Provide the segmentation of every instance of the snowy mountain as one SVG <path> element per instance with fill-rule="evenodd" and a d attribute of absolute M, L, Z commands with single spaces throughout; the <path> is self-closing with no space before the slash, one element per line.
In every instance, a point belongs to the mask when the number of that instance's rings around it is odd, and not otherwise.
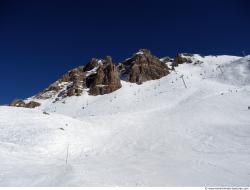
<path fill-rule="evenodd" d="M 224 55 L 220 56 L 203 56 L 196 54 L 179 54 L 173 59 L 167 57 L 159 59 L 146 50 L 142 50 L 115 66 L 110 57 L 103 59 L 94 59 L 88 64 L 68 72 L 42 92 L 25 100 L 12 103 L 16 107 L 0 106 L 0 186 L 249 186 L 250 174 L 250 56 L 242 57 Z M 23 107 L 34 107 L 32 109 Z"/>

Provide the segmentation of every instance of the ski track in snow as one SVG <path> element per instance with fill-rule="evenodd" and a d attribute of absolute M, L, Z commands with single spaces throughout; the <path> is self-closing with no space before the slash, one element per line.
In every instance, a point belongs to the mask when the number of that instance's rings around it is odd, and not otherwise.
<path fill-rule="evenodd" d="M 243 58 L 228 56 L 213 56 L 201 57 L 195 54 L 195 58 L 205 63 L 196 65 L 190 64 L 181 65 L 169 75 L 158 80 L 146 82 L 140 85 L 122 82 L 123 87 L 113 93 L 101 96 L 90 96 L 86 93 L 79 97 L 72 97 L 53 103 L 53 99 L 40 101 L 43 107 L 32 109 L 5 107 L 0 107 L 0 186 L 250 186 L 250 111 L 248 107 L 250 103 L 250 56 Z M 67 146 L 69 146 L 68 164 L 66 165 Z M 182 73 L 187 85 L 186 89 L 181 78 Z M 48 116 L 43 111 L 49 112 Z M 222 70 L 218 69 L 219 64 Z"/>

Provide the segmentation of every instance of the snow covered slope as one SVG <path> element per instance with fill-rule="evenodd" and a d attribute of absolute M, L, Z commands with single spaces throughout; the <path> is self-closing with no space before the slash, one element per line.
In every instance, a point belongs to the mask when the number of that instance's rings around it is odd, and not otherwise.
<path fill-rule="evenodd" d="M 86 91 L 81 97 L 71 96 L 53 103 L 53 98 L 45 100 L 30 98 L 43 104 L 42 106 L 34 109 L 0 107 L 0 186 L 7 186 L 166 186 L 250 186 L 250 111 L 248 107 L 250 103 L 250 56 L 242 58 L 231 56 L 205 56 L 193 55 L 191 58 L 193 63 L 179 65 L 173 72 L 159 80 L 149 81 L 139 85 L 126 82 L 122 82 L 122 88 L 110 94 L 99 96 L 89 96 Z M 67 148 L 68 150 L 68 162 L 66 166 Z M 187 87 L 185 88 L 181 75 Z"/>

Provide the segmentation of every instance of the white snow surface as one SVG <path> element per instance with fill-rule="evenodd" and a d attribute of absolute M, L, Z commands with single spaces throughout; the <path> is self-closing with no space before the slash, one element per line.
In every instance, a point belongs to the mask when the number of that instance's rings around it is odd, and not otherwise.
<path fill-rule="evenodd" d="M 18 108 L 2 106 L 0 112 L 0 186 L 250 186 L 250 111 L 248 107 L 250 103 L 250 56 L 242 58 L 231 56 L 210 56 L 202 57 L 194 54 L 193 59 L 204 62 L 200 64 L 181 64 L 169 75 L 158 80 L 149 81 L 139 85 L 126 82 L 122 82 L 122 88 L 110 94 L 99 96 L 89 96 L 86 91 L 81 97 L 71 97 L 52 103 L 54 99 L 42 100 L 32 99 L 41 102 L 42 106 L 35 109 Z M 186 83 L 187 88 L 183 85 L 181 74 Z M 67 150 L 68 148 L 68 157 L 66 165 Z"/>

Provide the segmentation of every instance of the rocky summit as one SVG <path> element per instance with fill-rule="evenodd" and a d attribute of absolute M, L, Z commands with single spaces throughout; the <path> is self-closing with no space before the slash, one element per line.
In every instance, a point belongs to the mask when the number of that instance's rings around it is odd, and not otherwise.
<path fill-rule="evenodd" d="M 80 96 L 83 92 L 84 89 L 86 89 L 90 95 L 101 95 L 113 92 L 121 87 L 121 84 L 117 68 L 112 62 L 112 58 L 108 55 L 105 59 L 99 60 L 95 58 L 92 58 L 89 63 L 84 66 L 80 66 L 71 70 L 66 73 L 58 80 L 51 85 L 43 91 L 36 95 L 36 98 L 41 99 L 47 99 L 57 95 L 56 101 L 63 98 L 73 96 Z"/>
<path fill-rule="evenodd" d="M 177 53 L 171 65 L 173 70 L 174 67 L 176 67 L 180 64 L 187 63 L 191 63 L 198 64 L 203 62 L 199 60 L 195 60 L 194 55 L 195 54 L 185 53 Z M 198 55 L 202 57 L 204 56 Z"/>
<path fill-rule="evenodd" d="M 152 55 L 150 51 L 145 49 L 140 50 L 130 58 L 126 60 L 121 64 L 119 66 L 120 71 L 122 78 L 130 82 L 134 83 L 141 84 L 146 81 L 151 80 L 160 79 L 160 78 L 169 74 L 169 69 L 167 65 L 158 58 L 156 56 Z"/>
<path fill-rule="evenodd" d="M 117 68 L 112 62 L 112 58 L 109 56 L 107 56 L 106 59 L 103 60 L 99 66 L 96 73 L 93 75 L 93 79 L 89 86 L 90 89 L 89 92 L 92 95 L 101 95 L 105 94 L 110 93 L 120 88 L 121 88 L 121 82 L 119 76 L 119 74 Z"/>
<path fill-rule="evenodd" d="M 67 72 L 63 76 L 48 87 L 32 98 L 45 100 L 47 99 L 54 98 L 54 102 L 70 96 L 81 96 L 85 91 L 89 94 L 94 96 L 107 94 L 117 90 L 122 87 L 121 80 L 124 80 L 133 83 L 141 84 L 146 81 L 152 80 L 159 79 L 169 74 L 170 70 L 166 62 L 173 62 L 173 59 L 169 58 L 161 59 L 151 54 L 149 50 L 145 49 L 141 49 L 131 57 L 122 62 L 118 64 L 113 64 L 111 56 L 107 56 L 103 59 L 92 58 L 86 65 L 75 68 Z M 19 107 L 29 107 L 31 108 L 39 106 L 39 105 L 32 102 L 27 103 L 23 100 L 15 100 L 9 105 Z"/>

